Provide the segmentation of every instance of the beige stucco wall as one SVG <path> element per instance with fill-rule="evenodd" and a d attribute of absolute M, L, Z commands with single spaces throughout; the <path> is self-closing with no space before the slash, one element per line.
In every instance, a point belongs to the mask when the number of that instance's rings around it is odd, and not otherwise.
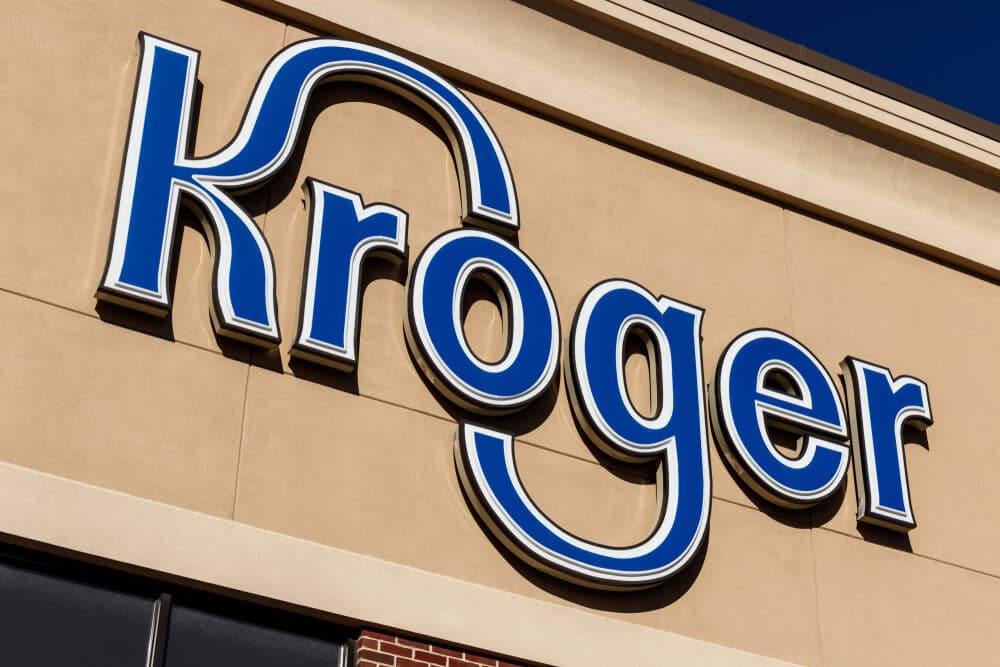
<path fill-rule="evenodd" d="M 556 581 L 522 566 L 486 535 L 462 497 L 451 456 L 457 412 L 423 383 L 404 344 L 402 273 L 384 266 L 366 288 L 357 376 L 288 361 L 287 345 L 296 330 L 307 217 L 299 185 L 311 175 L 410 213 L 410 263 L 431 237 L 459 223 L 458 183 L 445 140 L 418 110 L 374 89 L 351 84 L 322 90 L 312 107 L 305 146 L 272 183 L 246 200 L 274 252 L 283 347 L 270 353 L 215 338 L 208 318 L 211 260 L 204 238 L 190 219 L 184 229 L 171 318 L 163 321 L 96 303 L 93 294 L 103 269 L 137 57 L 139 29 L 201 50 L 203 92 L 196 150 L 207 154 L 231 139 L 260 68 L 281 46 L 313 34 L 305 28 L 225 2 L 187 0 L 167 2 L 48 3 L 8 10 L 0 32 L 2 240 L 0 244 L 0 460 L 591 614 L 797 663 L 820 664 L 987 662 L 993 658 L 1000 591 L 1000 493 L 991 478 L 1000 457 L 992 441 L 994 409 L 1000 397 L 992 322 L 1000 319 L 1000 290 L 987 280 L 806 214 L 666 162 L 658 153 L 612 142 L 493 94 L 467 90 L 503 142 L 516 181 L 522 222 L 519 244 L 544 272 L 556 297 L 565 334 L 580 297 L 602 278 L 622 277 L 707 310 L 703 329 L 706 378 L 729 340 L 750 327 L 773 327 L 801 339 L 833 372 L 849 353 L 925 379 L 937 422 L 928 433 L 928 449 L 906 448 L 917 527 L 907 539 L 880 530 L 857 530 L 852 482 L 842 498 L 809 512 L 779 511 L 759 503 L 738 485 L 713 449 L 714 500 L 707 548 L 689 569 L 664 586 L 638 593 L 596 593 Z M 648 532 L 655 509 L 654 487 L 641 470 L 609 472 L 580 438 L 561 380 L 539 406 L 495 423 L 517 433 L 517 460 L 525 484 L 542 508 L 567 529 L 609 544 L 628 544 Z M 922 174 L 923 181 L 877 182 L 889 201 L 929 182 L 936 189 L 914 204 L 924 214 L 963 206 L 964 219 L 989 220 L 996 215 L 996 192 L 912 159 L 893 173 Z M 869 169 L 904 157 L 783 111 L 808 154 L 811 138 L 832 151 L 822 158 L 846 173 L 862 147 Z M 496 337 L 486 308 L 468 324 L 471 338 Z M 703 104 L 728 100 L 734 91 L 703 81 Z M 666 85 L 682 75 L 658 61 Z M 974 231 L 995 246 L 1000 235 L 980 227 Z M 415 617 L 408 631 L 428 632 Z M 518 655 L 511 646 L 480 646 Z"/>

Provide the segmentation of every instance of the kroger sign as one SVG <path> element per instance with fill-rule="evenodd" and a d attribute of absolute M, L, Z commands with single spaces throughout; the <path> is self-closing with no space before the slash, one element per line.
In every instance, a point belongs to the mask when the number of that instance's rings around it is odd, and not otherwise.
<path fill-rule="evenodd" d="M 167 276 L 174 260 L 179 200 L 185 197 L 198 206 L 214 256 L 212 318 L 218 334 L 269 347 L 279 344 L 273 258 L 259 227 L 232 197 L 271 180 L 293 153 L 311 93 L 323 82 L 339 79 L 372 83 L 420 104 L 448 135 L 460 174 L 464 226 L 434 238 L 417 256 L 406 287 L 405 337 L 421 370 L 446 399 L 471 414 L 502 415 L 522 410 L 545 393 L 562 365 L 575 418 L 590 441 L 616 460 L 657 463 L 659 509 L 655 527 L 643 542 L 625 548 L 597 544 L 575 536 L 552 521 L 536 506 L 519 478 L 510 434 L 463 419 L 458 425 L 455 445 L 456 469 L 470 503 L 507 549 L 539 569 L 589 587 L 624 589 L 655 585 L 683 569 L 698 552 L 705 537 L 711 502 L 709 429 L 730 466 L 756 494 L 787 508 L 807 508 L 835 494 L 853 463 L 860 520 L 903 532 L 915 526 L 900 432 L 907 421 L 923 427 L 932 423 L 926 384 L 850 356 L 841 362 L 848 400 L 846 412 L 830 373 L 802 343 L 776 330 L 756 329 L 740 334 L 723 352 L 714 378 L 705 385 L 700 337 L 703 309 L 655 293 L 627 279 L 610 279 L 593 286 L 576 309 L 565 343 L 552 292 L 540 268 L 515 244 L 520 222 L 512 175 L 500 143 L 483 116 L 458 89 L 428 69 L 388 51 L 353 42 L 319 38 L 296 43 L 279 52 L 263 71 L 236 136 L 219 152 L 199 158 L 189 155 L 199 52 L 142 33 L 140 65 L 108 259 L 98 298 L 165 317 L 172 308 Z M 291 354 L 347 372 L 358 362 L 361 275 L 374 254 L 407 259 L 407 213 L 388 204 L 364 205 L 361 195 L 309 178 L 310 222 L 300 321 Z M 463 330 L 462 297 L 472 279 L 495 289 L 509 342 L 501 360 L 489 364 L 472 353 Z M 634 334 L 646 343 L 654 403 L 651 417 L 638 413 L 628 396 L 624 374 L 625 340 Z M 772 437 L 775 427 L 799 438 L 795 457 L 780 452 Z"/>

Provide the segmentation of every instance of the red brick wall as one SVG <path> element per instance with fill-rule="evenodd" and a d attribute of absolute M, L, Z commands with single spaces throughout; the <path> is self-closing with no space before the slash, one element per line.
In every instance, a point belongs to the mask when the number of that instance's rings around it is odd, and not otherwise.
<path fill-rule="evenodd" d="M 357 643 L 355 667 L 522 667 L 521 665 L 424 642 L 411 640 L 383 633 L 365 630 L 361 634 Z"/>

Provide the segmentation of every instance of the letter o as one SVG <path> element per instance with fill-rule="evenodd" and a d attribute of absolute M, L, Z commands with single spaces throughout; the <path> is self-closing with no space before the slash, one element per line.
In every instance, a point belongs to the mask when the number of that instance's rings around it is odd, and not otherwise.
<path fill-rule="evenodd" d="M 407 289 L 408 315 L 406 321 L 406 337 L 421 369 L 434 385 L 454 403 L 482 414 L 496 414 L 516 411 L 530 404 L 547 389 L 558 367 L 560 332 L 558 316 L 550 289 L 538 268 L 522 251 L 496 235 L 478 230 L 463 229 L 446 232 L 431 241 L 416 261 Z M 508 348 L 503 358 L 495 363 L 484 362 L 475 356 L 465 340 L 461 310 L 463 293 L 470 279 L 480 274 L 496 289 L 508 331 Z"/>

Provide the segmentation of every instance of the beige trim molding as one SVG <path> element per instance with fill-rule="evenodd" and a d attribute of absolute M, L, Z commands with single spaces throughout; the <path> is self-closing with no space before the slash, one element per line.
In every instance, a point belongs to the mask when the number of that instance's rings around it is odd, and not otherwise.
<path fill-rule="evenodd" d="M 691 50 L 719 64 L 734 68 L 746 75 L 758 77 L 773 84 L 826 103 L 873 122 L 994 168 L 1000 168 L 1000 145 L 997 141 L 915 107 L 699 22 L 663 7 L 641 0 L 564 0 L 569 4 L 574 4 L 602 14 Z"/>
<path fill-rule="evenodd" d="M 457 81 L 552 118 L 799 209 L 863 231 L 995 279 L 1000 278 L 1000 143 L 923 111 L 642 0 L 478 0 L 473 11 L 460 0 L 378 0 L 247 0 L 248 4 L 317 30 L 372 41 L 406 52 Z"/>
<path fill-rule="evenodd" d="M 544 664 L 581 666 L 687 664 L 712 665 L 785 665 L 789 663 L 537 600 L 214 517 L 0 462 L 0 539 L 68 551 L 127 569 L 157 573 L 332 617 L 345 622 L 379 627 Z"/>
<path fill-rule="evenodd" d="M 863 70 L 713 10 L 693 0 L 644 0 L 730 35 L 819 70 L 835 77 L 855 84 L 865 90 L 872 91 L 920 110 L 993 140 L 1000 140 L 1000 126 L 992 122 Z"/>

